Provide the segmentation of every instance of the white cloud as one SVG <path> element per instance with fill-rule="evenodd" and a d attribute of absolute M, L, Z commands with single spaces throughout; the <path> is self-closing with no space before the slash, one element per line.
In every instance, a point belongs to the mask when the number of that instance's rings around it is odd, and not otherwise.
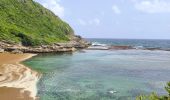
<path fill-rule="evenodd" d="M 82 20 L 83 19 L 78 19 L 78 23 L 83 26 L 87 25 L 86 21 Z"/>
<path fill-rule="evenodd" d="M 101 24 L 100 23 L 100 19 L 96 18 L 94 20 L 93 18 L 93 23 L 97 25 Z"/>
<path fill-rule="evenodd" d="M 133 0 L 135 3 L 135 8 L 140 11 L 148 13 L 170 13 L 170 1 L 166 0 L 142 0 L 144 1 Z"/>
<path fill-rule="evenodd" d="M 95 19 L 88 20 L 78 19 L 78 24 L 83 26 L 90 25 L 98 25 L 96 26 L 100 25 L 101 22 L 99 18 L 93 18 Z"/>
<path fill-rule="evenodd" d="M 120 14 L 121 12 L 121 10 L 117 7 L 119 6 L 113 5 L 112 7 L 112 11 L 113 10 L 115 14 Z"/>
<path fill-rule="evenodd" d="M 63 17 L 64 15 L 64 7 L 59 4 L 60 0 L 41 0 L 40 2 L 42 5 L 50 10 L 60 17 Z"/>

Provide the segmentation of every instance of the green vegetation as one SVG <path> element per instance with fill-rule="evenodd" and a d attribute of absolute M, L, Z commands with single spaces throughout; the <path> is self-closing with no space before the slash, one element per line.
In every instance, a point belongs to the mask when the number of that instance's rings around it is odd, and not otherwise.
<path fill-rule="evenodd" d="M 165 89 L 168 93 L 168 95 L 166 96 L 159 96 L 155 93 L 150 94 L 152 95 L 147 96 L 143 95 L 136 98 L 136 100 L 170 100 L 170 82 L 166 84 L 168 85 L 165 87 Z"/>
<path fill-rule="evenodd" d="M 32 0 L 0 0 L 0 41 L 3 40 L 13 43 L 21 43 L 26 46 L 33 46 L 43 44 L 50 44 L 56 42 L 64 42 L 69 41 L 69 37 L 74 34 L 73 30 L 72 29 L 68 24 L 64 22 L 57 16 L 47 9 L 42 6 L 36 2 Z"/>

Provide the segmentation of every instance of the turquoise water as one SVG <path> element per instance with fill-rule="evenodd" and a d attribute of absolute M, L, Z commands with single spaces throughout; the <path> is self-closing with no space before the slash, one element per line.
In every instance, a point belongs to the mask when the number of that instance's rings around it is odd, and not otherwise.
<path fill-rule="evenodd" d="M 43 74 L 43 75 L 38 84 L 38 95 L 40 98 L 40 100 L 134 100 L 135 96 L 142 94 L 148 94 L 154 91 L 158 92 L 160 94 L 165 94 L 163 88 L 166 82 L 170 80 L 170 52 L 166 51 L 158 51 L 136 50 L 126 50 L 108 51 L 110 50 L 103 51 L 87 50 L 78 51 L 74 53 L 47 54 L 39 55 L 31 59 L 24 62 L 25 64 L 29 66 L 33 69 Z"/>

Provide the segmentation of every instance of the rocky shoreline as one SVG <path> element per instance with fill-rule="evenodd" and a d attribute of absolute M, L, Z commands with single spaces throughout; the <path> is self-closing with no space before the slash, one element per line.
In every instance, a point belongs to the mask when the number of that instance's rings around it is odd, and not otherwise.
<path fill-rule="evenodd" d="M 20 44 L 15 44 L 9 43 L 6 41 L 0 41 L 0 53 L 4 52 L 19 53 L 48 53 L 63 52 L 71 52 L 75 51 L 79 49 L 83 49 L 89 47 L 91 44 L 85 40 L 81 38 L 76 37 L 75 39 L 66 43 L 54 43 L 50 45 L 46 45 L 34 46 L 24 46 Z"/>

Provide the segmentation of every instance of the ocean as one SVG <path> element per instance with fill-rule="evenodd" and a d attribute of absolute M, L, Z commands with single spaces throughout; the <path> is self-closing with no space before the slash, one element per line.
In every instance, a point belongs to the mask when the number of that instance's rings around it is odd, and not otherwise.
<path fill-rule="evenodd" d="M 160 48 L 163 50 L 141 50 L 143 49 L 135 50 L 136 49 L 128 50 L 81 50 L 71 53 L 68 52 L 66 53 L 40 54 L 24 62 L 24 64 L 37 71 L 43 74 L 40 80 L 37 85 L 38 91 L 38 95 L 40 98 L 40 100 L 135 100 L 135 97 L 142 94 L 149 94 L 153 92 L 157 92 L 158 94 L 162 95 L 166 94 L 164 87 L 169 80 L 170 82 L 170 51 L 166 51 L 163 49 L 170 49 L 170 40 L 152 40 L 118 39 L 88 39 L 89 41 L 102 44 L 111 45 L 125 45 L 146 48 Z"/>
<path fill-rule="evenodd" d="M 93 43 L 95 42 L 104 44 L 109 45 L 120 46 L 118 45 L 125 46 L 139 47 L 142 48 L 152 48 L 164 50 L 170 50 L 170 40 L 166 40 L 156 39 L 158 40 L 150 39 L 98 39 L 92 38 L 94 39 L 86 39 L 89 41 Z"/>

